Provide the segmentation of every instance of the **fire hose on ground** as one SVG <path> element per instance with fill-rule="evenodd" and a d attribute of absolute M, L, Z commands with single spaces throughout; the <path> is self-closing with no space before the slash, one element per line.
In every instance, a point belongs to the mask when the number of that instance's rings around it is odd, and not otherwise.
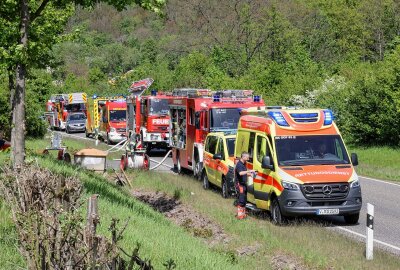
<path fill-rule="evenodd" d="M 158 164 L 148 170 L 153 170 L 157 168 L 162 165 L 170 168 L 172 168 L 174 167 L 166 164 L 163 164 L 163 163 L 167 158 L 172 151 L 173 150 L 169 150 L 163 159 L 159 162 L 153 159 L 150 159 L 150 161 L 157 163 L 158 163 Z"/>

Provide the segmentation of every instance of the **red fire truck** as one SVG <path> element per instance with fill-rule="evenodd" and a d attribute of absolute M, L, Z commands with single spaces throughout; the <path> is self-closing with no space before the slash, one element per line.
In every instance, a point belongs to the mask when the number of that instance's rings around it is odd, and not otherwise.
<path fill-rule="evenodd" d="M 241 109 L 252 107 L 264 106 L 264 102 L 260 96 L 253 95 L 253 90 L 228 90 L 212 92 L 206 89 L 178 89 L 173 91 L 174 98 L 169 100 L 169 111 L 171 119 L 170 130 L 170 145 L 172 152 L 174 166 L 178 172 L 185 168 L 193 171 L 195 177 L 200 177 L 203 165 L 203 160 L 204 140 L 209 132 L 223 132 L 226 134 L 236 134 Z"/>
<path fill-rule="evenodd" d="M 106 101 L 105 105 L 101 108 L 99 130 L 99 136 L 108 144 L 117 143 L 122 141 L 126 139 L 126 115 L 127 105 L 125 99 L 113 101 Z"/>
<path fill-rule="evenodd" d="M 52 95 L 48 101 L 46 105 L 46 111 L 45 115 L 49 123 L 51 128 L 63 130 L 67 129 L 66 128 L 66 120 L 69 112 L 82 112 L 86 113 L 86 109 L 85 104 L 87 100 L 87 96 L 86 93 L 71 93 L 69 94 L 60 94 Z"/>
<path fill-rule="evenodd" d="M 140 134 L 140 138 L 144 148 L 149 152 L 153 148 L 168 148 L 169 132 L 168 134 L 169 118 L 168 111 L 169 113 L 168 101 L 174 97 L 171 94 L 159 93 L 155 90 L 151 90 L 151 95 L 141 96 L 131 96 L 127 98 L 128 108 L 128 118 L 133 120 L 128 120 L 130 126 L 130 130 L 133 130 L 136 134 Z"/>

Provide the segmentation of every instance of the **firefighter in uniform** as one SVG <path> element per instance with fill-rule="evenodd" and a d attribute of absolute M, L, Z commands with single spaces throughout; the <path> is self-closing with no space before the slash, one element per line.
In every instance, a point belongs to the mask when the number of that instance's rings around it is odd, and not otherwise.
<path fill-rule="evenodd" d="M 235 168 L 236 188 L 238 192 L 237 216 L 238 219 L 244 219 L 246 216 L 246 208 L 245 208 L 247 201 L 247 176 L 254 172 L 254 170 L 247 170 L 246 165 L 246 163 L 249 159 L 249 153 L 245 152 L 243 152 L 240 159 L 237 163 Z"/>

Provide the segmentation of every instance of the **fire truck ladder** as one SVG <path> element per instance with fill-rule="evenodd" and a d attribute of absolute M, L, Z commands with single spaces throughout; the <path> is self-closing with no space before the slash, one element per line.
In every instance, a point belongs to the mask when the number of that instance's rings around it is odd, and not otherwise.
<path fill-rule="evenodd" d="M 188 97 L 192 98 L 199 97 L 210 97 L 212 93 L 212 91 L 208 89 L 203 89 L 185 88 L 180 88 L 182 89 L 177 89 L 173 90 L 172 94 L 173 96 Z"/>

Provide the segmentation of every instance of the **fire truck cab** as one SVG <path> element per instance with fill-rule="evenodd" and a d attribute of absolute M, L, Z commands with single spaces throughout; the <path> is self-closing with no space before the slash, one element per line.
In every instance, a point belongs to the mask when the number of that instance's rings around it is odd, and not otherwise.
<path fill-rule="evenodd" d="M 178 89 L 173 91 L 174 98 L 169 101 L 169 111 L 171 119 L 170 130 L 170 146 L 172 149 L 172 155 L 175 169 L 179 172 L 184 168 L 193 171 L 195 177 L 200 178 L 203 168 L 204 141 L 209 132 L 236 132 L 241 109 L 257 106 L 264 106 L 264 103 L 260 96 L 253 96 L 253 91 L 249 90 L 228 90 L 212 92 L 206 89 Z"/>
<path fill-rule="evenodd" d="M 120 100 L 112 101 L 106 101 L 105 105 L 101 109 L 101 114 L 99 128 L 99 136 L 108 144 L 118 143 L 126 139 L 126 124 L 127 114 L 126 112 L 127 108 L 127 104 L 124 98 Z"/>
<path fill-rule="evenodd" d="M 88 98 L 87 101 L 86 105 L 87 113 L 86 123 L 86 127 L 85 131 L 86 137 L 94 136 L 94 135 L 99 133 L 100 120 L 101 116 L 101 109 L 106 103 L 108 101 L 124 100 L 126 98 L 125 97 L 121 95 L 111 96 L 102 96 L 92 95 L 94 96 Z"/>
<path fill-rule="evenodd" d="M 246 167 L 257 171 L 256 178 L 248 177 L 247 189 L 248 193 L 248 207 L 269 210 L 274 222 L 278 224 L 285 222 L 286 217 L 293 216 L 316 215 L 342 215 L 347 223 L 354 224 L 358 222 L 362 201 L 360 184 L 354 168 L 358 163 L 357 155 L 353 153 L 349 156 L 331 111 L 320 109 L 303 110 L 267 107 L 262 109 L 251 109 L 243 111 L 239 122 L 235 150 L 235 157 L 239 158 L 242 152 L 247 152 L 251 155 Z"/>
<path fill-rule="evenodd" d="M 148 152 L 153 148 L 168 148 L 169 135 L 168 131 L 169 125 L 169 115 L 168 100 L 172 98 L 172 95 L 161 93 L 155 90 L 151 90 L 151 95 L 142 96 L 144 95 L 131 96 L 127 98 L 129 130 L 135 131 L 135 134 L 140 134 L 142 145 Z"/>

